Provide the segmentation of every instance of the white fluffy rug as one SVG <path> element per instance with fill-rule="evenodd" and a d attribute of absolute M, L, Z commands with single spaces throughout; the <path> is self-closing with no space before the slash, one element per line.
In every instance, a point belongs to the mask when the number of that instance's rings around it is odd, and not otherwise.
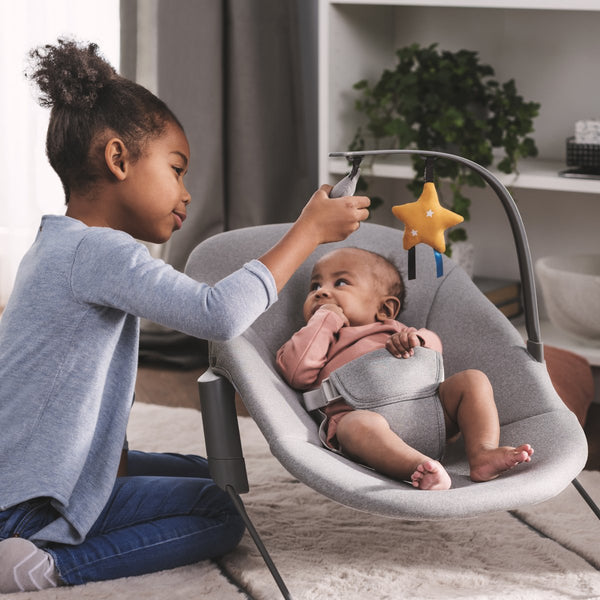
<path fill-rule="evenodd" d="M 400 598 L 433 599 L 446 598 L 516 600 L 551 600 L 557 598 L 600 599 L 600 523 L 572 486 L 553 500 L 512 514 L 500 513 L 461 521 L 415 522 L 386 519 L 358 512 L 333 503 L 292 478 L 269 453 L 267 445 L 252 419 L 239 419 L 251 490 L 244 498 L 245 505 L 281 573 L 294 599 L 394 600 Z M 251 598 L 256 600 L 277 599 L 281 595 L 248 534 L 236 551 L 224 558 L 221 566 L 244 592 L 239 592 L 217 566 L 208 562 L 156 574 L 30 594 L 12 594 L 14 600 L 111 599 L 162 600 L 198 598 L 220 600 Z M 163 407 L 138 403 L 134 406 L 129 431 L 131 448 L 154 451 L 204 452 L 200 413 L 190 409 Z M 579 478 L 596 502 L 600 504 L 600 472 L 584 472 Z M 533 527 L 550 537 L 541 536 Z"/>

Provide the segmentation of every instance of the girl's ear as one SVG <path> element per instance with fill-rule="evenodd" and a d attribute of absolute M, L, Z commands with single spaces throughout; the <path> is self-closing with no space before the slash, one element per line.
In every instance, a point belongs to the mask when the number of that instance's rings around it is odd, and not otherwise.
<path fill-rule="evenodd" d="M 381 300 L 379 309 L 376 316 L 378 321 L 382 321 L 386 319 L 394 319 L 398 314 L 400 310 L 401 306 L 400 300 L 394 296 L 386 296 Z"/>
<path fill-rule="evenodd" d="M 122 140 L 118 138 L 111 138 L 107 143 L 105 147 L 104 156 L 106 164 L 109 170 L 120 182 L 127 178 L 129 164 L 128 159 L 128 152 Z"/>

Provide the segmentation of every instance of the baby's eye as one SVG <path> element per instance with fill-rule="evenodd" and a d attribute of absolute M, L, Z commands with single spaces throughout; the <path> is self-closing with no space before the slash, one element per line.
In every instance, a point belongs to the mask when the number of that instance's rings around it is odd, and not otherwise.
<path fill-rule="evenodd" d="M 320 287 L 319 283 L 315 282 L 312 282 L 310 286 L 309 291 L 316 291 Z"/>
<path fill-rule="evenodd" d="M 337 287 L 346 286 L 344 285 L 349 285 L 349 283 L 347 280 L 343 279 L 338 279 L 337 281 L 336 279 L 335 286 Z"/>

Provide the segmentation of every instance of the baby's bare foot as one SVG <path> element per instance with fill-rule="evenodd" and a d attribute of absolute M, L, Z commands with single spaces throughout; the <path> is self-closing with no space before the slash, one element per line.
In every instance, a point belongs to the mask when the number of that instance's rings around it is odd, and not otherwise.
<path fill-rule="evenodd" d="M 442 490 L 449 489 L 451 485 L 450 477 L 444 468 L 438 461 L 428 460 L 423 463 L 418 465 L 411 477 L 412 485 L 422 490 Z"/>
<path fill-rule="evenodd" d="M 528 443 L 517 447 L 500 447 L 492 449 L 484 450 L 471 462 L 470 475 L 471 480 L 478 482 L 488 481 L 495 478 L 502 473 L 524 462 L 530 462 L 533 453 L 533 449 Z"/>

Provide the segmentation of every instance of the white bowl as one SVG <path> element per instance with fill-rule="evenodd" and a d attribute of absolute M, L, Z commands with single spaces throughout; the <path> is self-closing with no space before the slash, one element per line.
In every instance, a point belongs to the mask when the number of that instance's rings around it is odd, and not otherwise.
<path fill-rule="evenodd" d="M 589 254 L 569 256 L 549 256 L 539 259 L 535 265 L 549 319 L 559 329 L 583 339 L 591 341 L 600 341 L 600 254 Z"/>

